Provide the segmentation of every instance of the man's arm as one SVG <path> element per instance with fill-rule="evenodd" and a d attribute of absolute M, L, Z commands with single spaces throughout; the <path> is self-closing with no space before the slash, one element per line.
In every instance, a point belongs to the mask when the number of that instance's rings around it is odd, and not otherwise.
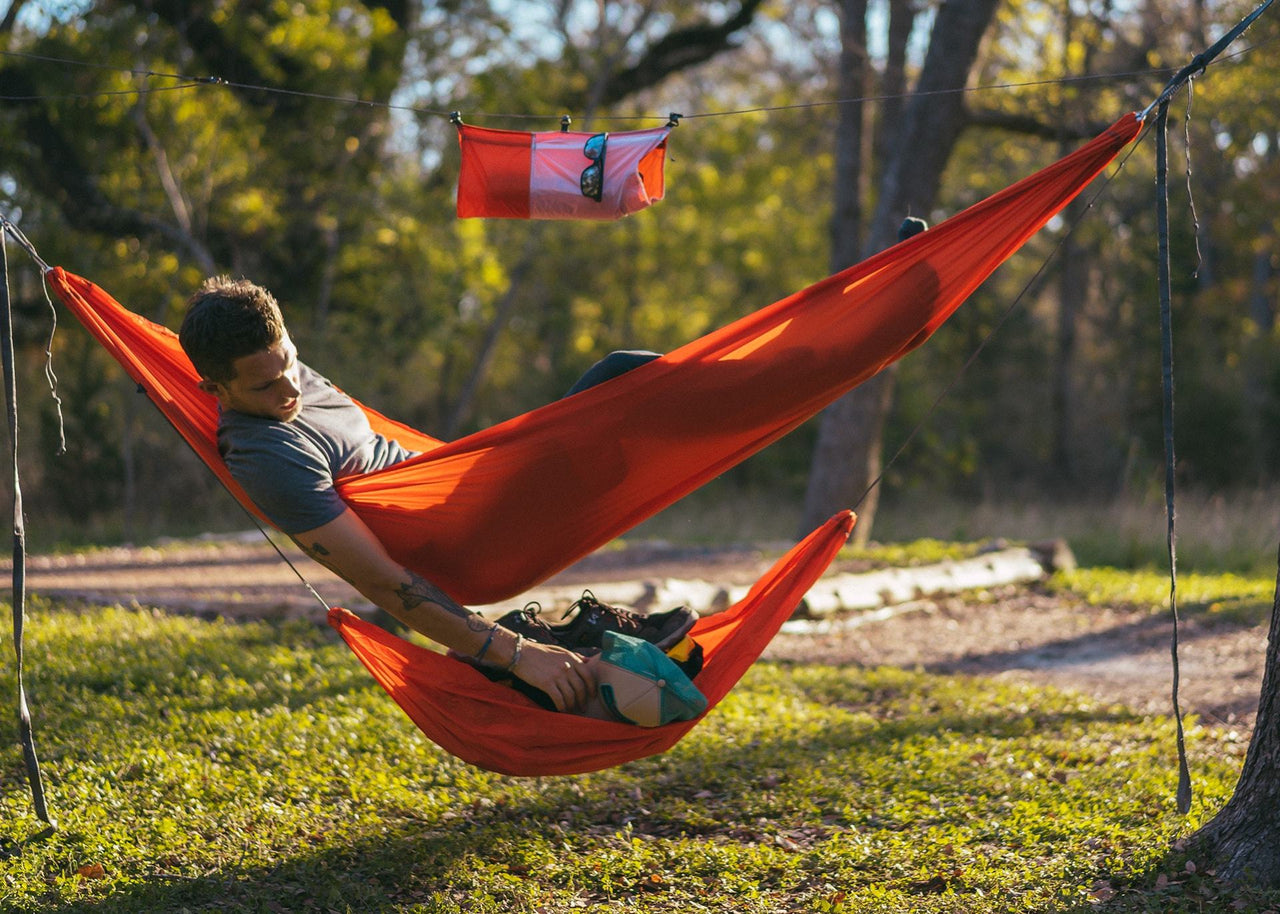
<path fill-rule="evenodd" d="M 516 658 L 517 636 L 459 605 L 431 582 L 395 562 L 364 522 L 349 507 L 337 518 L 317 528 L 292 536 L 304 552 L 348 581 L 368 599 L 411 628 L 460 654 L 474 656 L 484 648 L 484 663 L 501 669 L 510 666 L 510 672 L 549 695 L 559 711 L 582 709 L 595 693 L 594 667 L 577 654 L 562 648 L 524 641 Z"/>

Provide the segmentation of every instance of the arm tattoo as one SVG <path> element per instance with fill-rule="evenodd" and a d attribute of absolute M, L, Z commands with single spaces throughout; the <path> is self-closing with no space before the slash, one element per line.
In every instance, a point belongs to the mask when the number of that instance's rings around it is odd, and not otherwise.
<path fill-rule="evenodd" d="M 426 602 L 434 603 L 442 607 L 449 613 L 466 621 L 472 631 L 486 631 L 491 626 L 479 616 L 462 607 L 436 586 L 412 571 L 406 569 L 410 582 L 401 584 L 396 591 L 406 612 L 415 609 Z"/>
<path fill-rule="evenodd" d="M 329 560 L 330 551 L 318 542 L 313 543 L 309 546 L 296 539 L 293 541 L 301 548 L 304 553 L 317 562 L 342 577 L 340 570 Z"/>

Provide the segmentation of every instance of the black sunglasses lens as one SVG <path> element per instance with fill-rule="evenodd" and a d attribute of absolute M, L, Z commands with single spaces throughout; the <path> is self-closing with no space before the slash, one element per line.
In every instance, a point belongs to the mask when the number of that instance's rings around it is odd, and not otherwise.
<path fill-rule="evenodd" d="M 582 194 L 598 201 L 601 197 L 602 189 L 602 169 L 599 163 L 587 167 L 582 173 L 580 180 L 580 189 Z"/>
<path fill-rule="evenodd" d="M 588 159 L 595 160 L 599 159 L 604 151 L 606 134 L 596 134 L 589 138 L 584 145 L 583 153 Z"/>

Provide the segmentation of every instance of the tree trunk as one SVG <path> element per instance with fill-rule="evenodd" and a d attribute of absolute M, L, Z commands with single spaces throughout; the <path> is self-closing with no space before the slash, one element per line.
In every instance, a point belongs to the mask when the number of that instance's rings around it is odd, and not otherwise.
<path fill-rule="evenodd" d="M 541 248 L 541 242 L 545 232 L 545 223 L 535 223 L 531 228 L 519 259 L 511 271 L 509 286 L 495 304 L 493 316 L 487 328 L 467 379 L 447 415 L 443 425 L 442 437 L 446 440 L 453 439 L 468 419 L 474 407 L 476 397 L 487 374 L 506 326 L 526 290 L 525 282 Z"/>
<path fill-rule="evenodd" d="M 927 214 L 932 208 L 943 171 L 965 121 L 963 87 L 999 0 L 945 0 L 938 12 L 916 92 L 905 109 L 901 128 L 881 180 L 878 206 L 871 221 L 867 253 L 881 250 L 893 243 L 903 216 Z M 873 486 L 880 473 L 883 429 L 893 399 L 894 371 L 892 366 L 827 408 L 822 414 L 801 524 L 804 531 L 814 528 L 835 511 L 856 506 L 861 518 L 854 532 L 854 543 L 865 543 L 870 534 L 878 498 L 878 486 Z M 838 173 L 835 178 L 837 188 L 849 183 L 847 176 Z M 881 123 L 884 130 L 894 125 Z"/>
<path fill-rule="evenodd" d="M 831 252 L 829 262 L 830 272 L 836 272 L 858 262 L 862 246 L 862 208 L 864 165 L 863 147 L 868 88 L 867 32 L 866 28 L 867 0 L 841 0 L 841 49 L 839 83 L 839 98 L 850 100 L 842 103 L 836 131 L 834 209 L 830 229 Z"/>
<path fill-rule="evenodd" d="M 1271 619 L 1266 662 L 1256 723 L 1241 775 L 1232 797 L 1218 815 L 1193 836 L 1190 843 L 1192 852 L 1218 874 L 1219 880 L 1250 883 L 1266 888 L 1280 888 L 1280 820 L 1275 813 L 1280 807 L 1280 559 L 1278 555 L 1277 584 Z"/>

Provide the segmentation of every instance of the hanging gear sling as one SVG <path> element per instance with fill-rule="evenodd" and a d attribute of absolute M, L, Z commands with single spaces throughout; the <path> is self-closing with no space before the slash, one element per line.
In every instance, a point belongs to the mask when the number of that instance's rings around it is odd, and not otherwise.
<path fill-rule="evenodd" d="M 441 442 L 369 410 L 374 429 L 422 455 L 390 468 L 340 480 L 337 489 L 398 562 L 428 578 L 461 603 L 493 603 L 519 594 L 611 540 L 790 431 L 834 400 L 925 341 L 988 275 L 1084 188 L 1138 134 L 1142 118 L 1130 113 L 1077 151 L 928 230 L 615 379 L 451 443 Z M 663 751 L 694 724 L 675 723 L 651 730 L 547 712 L 462 663 L 417 649 L 337 608 L 329 618 L 376 678 L 434 742 L 476 765 L 512 774 L 535 775 L 592 770 Z M 123 308 L 99 287 L 58 267 L 45 274 L 54 291 L 120 363 L 239 500 L 253 508 L 218 456 L 216 400 L 196 389 L 198 376 L 170 331 Z M 796 547 L 729 613 L 700 621 L 694 635 L 704 645 L 705 668 L 695 681 L 713 707 L 749 666 L 839 549 L 854 522 L 849 512 L 838 515 Z"/>
<path fill-rule="evenodd" d="M 567 130 L 530 133 L 470 126 L 455 115 L 461 155 L 456 211 L 459 218 L 485 218 L 615 220 L 642 210 L 662 199 L 665 193 L 664 166 L 668 138 L 677 115 L 664 127 L 634 131 L 603 133 L 571 132 Z"/>

